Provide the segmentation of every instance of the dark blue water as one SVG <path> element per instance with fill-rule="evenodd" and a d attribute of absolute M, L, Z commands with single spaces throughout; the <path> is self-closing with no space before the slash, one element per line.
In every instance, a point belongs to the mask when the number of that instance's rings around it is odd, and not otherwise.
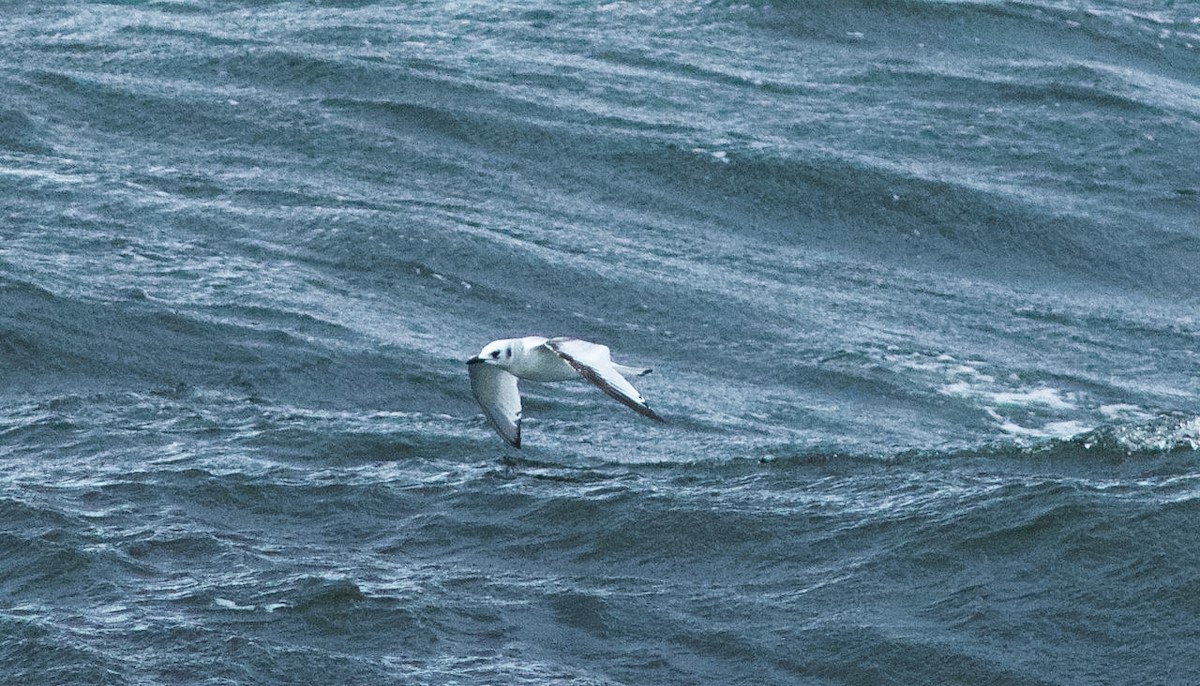
<path fill-rule="evenodd" d="M 1150 0 L 499 3 L 163 1 L 6 3 L 0 36 L 0 683 L 25 684 L 537 683 L 640 684 L 1197 683 L 1200 668 L 1200 3 Z M 490 340 L 524 334 L 573 335 L 611 345 L 622 362 L 656 368 L 637 385 L 668 423 L 648 422 L 584 384 L 526 385 L 524 450 L 508 450 L 474 404 L 463 362 Z"/>

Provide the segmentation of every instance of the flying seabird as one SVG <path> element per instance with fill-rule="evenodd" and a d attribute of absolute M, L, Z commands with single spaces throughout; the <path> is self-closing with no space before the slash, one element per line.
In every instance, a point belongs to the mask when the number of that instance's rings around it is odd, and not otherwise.
<path fill-rule="evenodd" d="M 568 337 L 549 338 L 537 336 L 492 341 L 467 362 L 473 393 L 491 424 L 503 439 L 514 447 L 521 448 L 521 400 L 517 382 L 521 379 L 540 382 L 563 381 L 581 377 L 592 383 L 609 395 L 642 415 L 659 422 L 665 421 L 650 408 L 639 392 L 626 380 L 625 375 L 640 376 L 650 373 L 651 369 L 629 367 L 612 362 L 608 346 Z"/>

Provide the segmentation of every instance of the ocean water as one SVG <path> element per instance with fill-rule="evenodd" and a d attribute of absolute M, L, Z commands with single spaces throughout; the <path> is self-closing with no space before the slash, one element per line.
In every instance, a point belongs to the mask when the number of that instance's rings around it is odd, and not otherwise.
<path fill-rule="evenodd" d="M 0 23 L 0 682 L 11 684 L 1055 684 L 1200 683 L 1200 2 L 1165 0 L 814 0 L 810 2 L 443 2 L 170 0 L 50 3 L 10 0 Z M 464 361 L 492 339 L 526 334 L 573 335 L 611 345 L 620 361 L 656 369 L 636 383 L 667 423 L 650 423 L 584 384 L 525 385 L 524 449 L 507 449 L 472 400 Z"/>

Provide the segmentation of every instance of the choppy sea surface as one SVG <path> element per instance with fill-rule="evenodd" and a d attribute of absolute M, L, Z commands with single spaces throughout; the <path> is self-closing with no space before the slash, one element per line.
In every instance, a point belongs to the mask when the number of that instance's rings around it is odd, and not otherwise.
<path fill-rule="evenodd" d="M 12 684 L 1007 684 L 1198 683 L 1200 671 L 1200 2 L 1162 0 L 845 0 L 717 2 L 12 1 L 0 23 L 0 682 Z M 493 338 L 568 334 L 611 345 L 618 360 L 656 369 L 636 383 L 667 423 L 649 423 L 585 384 L 525 385 L 524 450 L 507 449 L 472 400 L 464 360 Z"/>

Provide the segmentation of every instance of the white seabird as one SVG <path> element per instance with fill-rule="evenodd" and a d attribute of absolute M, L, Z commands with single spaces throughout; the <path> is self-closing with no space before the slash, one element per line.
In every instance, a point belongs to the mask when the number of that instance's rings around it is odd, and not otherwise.
<path fill-rule="evenodd" d="M 545 382 L 570 380 L 582 376 L 609 395 L 642 415 L 659 422 L 665 421 L 649 408 L 644 398 L 626 379 L 624 375 L 641 376 L 650 373 L 651 369 L 629 367 L 612 362 L 608 346 L 567 337 L 548 338 L 537 336 L 492 341 L 467 362 L 473 393 L 491 424 L 503 439 L 514 447 L 520 448 L 521 403 L 517 380 Z"/>

